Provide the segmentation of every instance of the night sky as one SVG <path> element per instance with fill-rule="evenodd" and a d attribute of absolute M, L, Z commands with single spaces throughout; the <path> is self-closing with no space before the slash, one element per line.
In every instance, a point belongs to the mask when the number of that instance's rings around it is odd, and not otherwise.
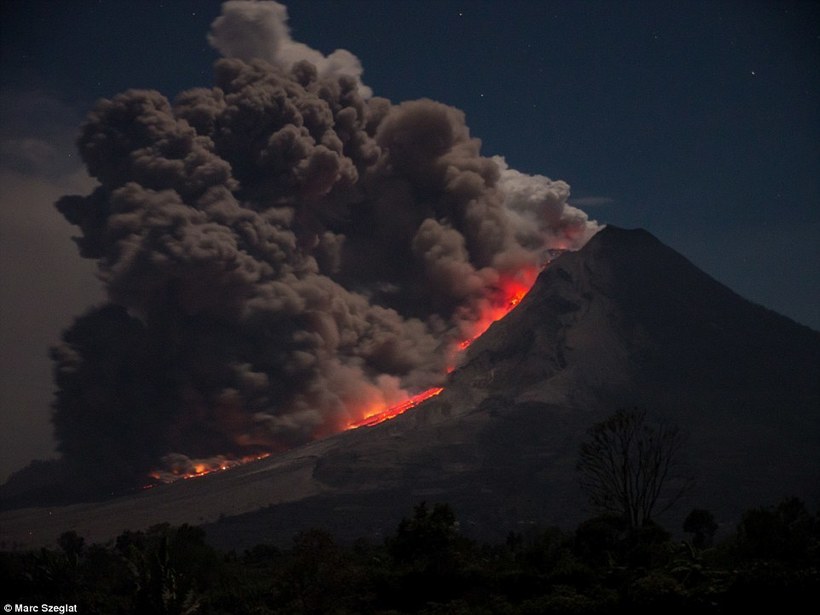
<path fill-rule="evenodd" d="M 602 223 L 647 229 L 740 295 L 820 330 L 820 241 L 820 5 L 814 2 L 489 2 L 338 0 L 331 2 L 290 2 L 288 7 L 292 37 L 326 54 L 340 47 L 361 59 L 364 83 L 393 102 L 428 97 L 464 110 L 472 135 L 482 139 L 484 155 L 503 155 L 512 168 L 568 181 L 572 188 L 571 202 Z M 171 98 L 182 89 L 212 85 L 211 66 L 218 56 L 205 39 L 211 23 L 220 13 L 219 1 L 6 0 L 0 4 L 0 216 L 0 405 L 2 413 L 0 478 L 53 450 L 48 419 L 52 389 L 48 348 L 77 314 L 102 298 L 91 263 L 80 260 L 70 239 L 74 231 L 51 206 L 63 193 L 89 193 L 92 184 L 72 147 L 80 121 L 96 100 L 133 88 L 154 88 Z"/>

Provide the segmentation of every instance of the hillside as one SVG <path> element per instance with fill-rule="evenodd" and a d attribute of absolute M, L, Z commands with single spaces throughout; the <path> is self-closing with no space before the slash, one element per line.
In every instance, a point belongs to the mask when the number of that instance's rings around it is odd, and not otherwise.
<path fill-rule="evenodd" d="M 136 529 L 160 522 L 204 524 L 212 540 L 222 545 L 247 546 L 267 540 L 285 541 L 302 527 L 323 526 L 342 537 L 382 536 L 419 500 L 451 503 L 468 534 L 502 539 L 508 531 L 535 524 L 571 526 L 589 514 L 575 471 L 578 445 L 588 427 L 621 406 L 645 405 L 653 419 L 674 422 L 688 434 L 684 468 L 697 482 L 678 514 L 696 507 L 711 509 L 720 522 L 733 523 L 740 511 L 796 494 L 814 507 L 820 500 L 820 333 L 747 301 L 714 280 L 646 232 L 607 227 L 578 252 L 565 253 L 546 268 L 525 300 L 472 345 L 440 395 L 389 422 L 343 433 L 240 468 L 145 491 L 106 502 L 53 509 L 21 509 L 0 514 L 1 538 L 6 544 L 44 545 L 69 528 L 94 541 L 111 538 L 126 528 Z"/>

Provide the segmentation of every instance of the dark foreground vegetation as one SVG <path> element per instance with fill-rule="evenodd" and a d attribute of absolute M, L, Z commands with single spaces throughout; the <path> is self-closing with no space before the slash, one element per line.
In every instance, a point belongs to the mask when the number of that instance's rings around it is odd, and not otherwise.
<path fill-rule="evenodd" d="M 331 535 L 319 529 L 299 533 L 287 550 L 261 544 L 241 554 L 220 552 L 207 545 L 204 532 L 197 527 L 160 525 L 143 532 L 124 532 L 113 543 L 88 545 L 72 531 L 60 536 L 59 549 L 30 552 L 2 552 L 3 602 L 29 604 L 76 604 L 78 613 L 225 614 L 309 613 L 358 614 L 419 613 L 434 614 L 673 613 L 733 613 L 764 609 L 784 613 L 813 602 L 820 589 L 820 519 L 796 499 L 785 500 L 775 507 L 749 510 L 731 535 L 713 545 L 716 526 L 709 511 L 693 510 L 684 524 L 687 540 L 672 540 L 665 530 L 653 524 L 631 529 L 621 516 L 605 516 L 588 519 L 571 532 L 551 528 L 510 534 L 504 545 L 481 544 L 463 537 L 450 506 L 420 504 L 382 545 L 363 541 L 339 546 Z"/>

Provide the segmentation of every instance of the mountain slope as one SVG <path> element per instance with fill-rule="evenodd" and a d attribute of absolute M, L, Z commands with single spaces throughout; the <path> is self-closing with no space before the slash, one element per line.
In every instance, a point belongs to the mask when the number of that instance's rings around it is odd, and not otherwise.
<path fill-rule="evenodd" d="M 453 502 L 471 527 L 499 537 L 516 523 L 575 523 L 587 513 L 574 470 L 578 445 L 588 427 L 621 406 L 644 405 L 653 417 L 678 424 L 688 435 L 685 464 L 697 483 L 686 504 L 713 509 L 722 520 L 733 520 L 743 509 L 794 494 L 820 503 L 820 334 L 741 298 L 644 231 L 627 231 L 609 227 L 595 236 L 581 252 L 564 254 L 546 270 L 520 306 L 471 346 L 463 366 L 453 374 L 445 392 L 419 410 L 398 418 L 388 427 L 391 439 L 366 437 L 329 453 L 317 467 L 316 477 L 342 491 L 375 480 L 401 486 L 391 498 L 408 493 Z"/>
<path fill-rule="evenodd" d="M 688 433 L 685 462 L 697 485 L 681 507 L 682 515 L 694 506 L 711 509 L 722 522 L 733 522 L 742 510 L 795 494 L 813 505 L 820 503 L 820 334 L 741 298 L 646 232 L 607 227 L 578 252 L 564 254 L 543 271 L 534 288 L 515 310 L 472 345 L 442 394 L 390 422 L 345 433 L 245 467 L 106 502 L 48 511 L 33 509 L 2 513 L 2 540 L 38 544 L 53 540 L 63 529 L 74 529 L 95 541 L 159 521 L 204 523 L 215 542 L 242 547 L 266 540 L 287 540 L 296 530 L 319 524 L 344 537 L 384 534 L 420 500 L 447 501 L 454 506 L 467 532 L 501 539 L 509 530 L 535 523 L 573 525 L 589 514 L 574 471 L 578 446 L 587 428 L 621 406 L 645 405 L 651 417 L 671 421 Z"/>

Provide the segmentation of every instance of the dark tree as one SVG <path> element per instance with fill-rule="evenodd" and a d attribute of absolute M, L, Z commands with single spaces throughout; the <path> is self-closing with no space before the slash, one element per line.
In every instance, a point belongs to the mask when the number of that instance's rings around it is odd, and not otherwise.
<path fill-rule="evenodd" d="M 345 595 L 345 589 L 351 586 L 351 573 L 342 550 L 336 544 L 332 535 L 322 529 L 311 529 L 298 533 L 294 539 L 294 546 L 285 570 L 285 595 L 291 598 L 290 606 L 297 612 L 308 614 L 318 614 L 342 611 L 341 597 Z"/>
<path fill-rule="evenodd" d="M 776 508 L 754 508 L 745 512 L 737 528 L 736 547 L 742 556 L 749 559 L 778 560 L 783 562 L 820 561 L 820 526 L 816 517 L 809 512 L 803 502 L 795 497 L 785 498 Z"/>
<path fill-rule="evenodd" d="M 711 547 L 718 526 L 711 512 L 703 509 L 693 509 L 686 518 L 683 525 L 683 531 L 692 534 L 692 546 L 699 548 L 704 548 Z"/>
<path fill-rule="evenodd" d="M 413 518 L 405 518 L 400 522 L 395 535 L 388 542 L 389 552 L 400 565 L 408 565 L 419 570 L 439 572 L 447 570 L 451 571 L 457 568 L 461 552 L 466 546 L 464 539 L 460 536 L 455 514 L 448 504 L 435 504 L 431 511 L 425 501 L 414 507 Z"/>
<path fill-rule="evenodd" d="M 67 558 L 77 561 L 85 548 L 85 542 L 84 538 L 78 535 L 77 532 L 72 530 L 73 531 L 67 531 L 61 534 L 58 539 L 58 544 Z"/>
<path fill-rule="evenodd" d="M 587 440 L 581 444 L 578 464 L 582 485 L 587 492 L 591 504 L 600 511 L 622 515 L 632 528 L 641 527 L 651 521 L 653 514 L 660 514 L 675 504 L 691 483 L 676 474 L 678 458 L 685 439 L 677 427 L 664 424 L 653 425 L 646 420 L 646 410 L 632 408 L 620 410 L 607 419 L 594 425 L 587 433 Z"/>

